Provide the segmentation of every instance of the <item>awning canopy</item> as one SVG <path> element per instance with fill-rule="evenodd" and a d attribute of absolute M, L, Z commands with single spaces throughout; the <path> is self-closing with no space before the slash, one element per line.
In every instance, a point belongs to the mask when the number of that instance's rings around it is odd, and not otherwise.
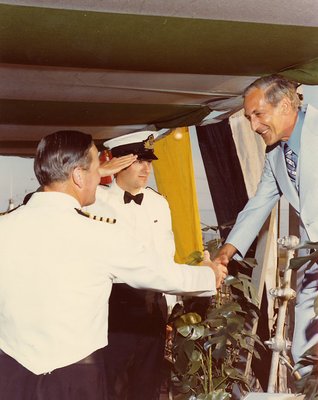
<path fill-rule="evenodd" d="M 258 76 L 279 72 L 302 83 L 318 85 L 318 4 L 316 0 L 285 0 L 275 4 L 270 0 L 257 1 L 253 0 L 207 0 L 203 1 L 177 0 L 169 2 L 162 0 L 147 1 L 111 0 L 50 0 L 0 1 L 0 73 L 1 87 L 0 110 L 0 154 L 32 155 L 39 139 L 44 135 L 58 129 L 77 129 L 91 133 L 97 142 L 144 128 L 170 128 L 201 123 L 206 117 L 213 121 L 213 110 L 229 113 L 241 108 L 241 91 Z"/>

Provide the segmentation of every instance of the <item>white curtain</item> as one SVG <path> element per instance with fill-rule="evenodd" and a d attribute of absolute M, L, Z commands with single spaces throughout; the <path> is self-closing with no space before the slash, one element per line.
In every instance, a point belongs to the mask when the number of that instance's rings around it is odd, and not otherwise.
<path fill-rule="evenodd" d="M 264 163 L 265 150 L 266 146 L 262 138 L 253 132 L 248 121 L 244 116 L 243 109 L 231 116 L 229 120 L 233 136 L 241 166 L 246 186 L 248 197 L 252 197 L 255 193 L 262 171 Z"/>
<path fill-rule="evenodd" d="M 240 161 L 248 196 L 249 198 L 254 196 L 262 173 L 264 163 L 266 146 L 262 138 L 251 129 L 249 121 L 245 118 L 243 109 L 230 117 L 230 123 L 234 141 L 236 146 L 238 157 Z M 273 324 L 273 298 L 269 293 L 269 289 L 276 287 L 277 250 L 277 246 L 276 242 L 277 238 L 277 219 L 274 224 L 272 232 L 269 232 L 269 239 L 271 243 L 267 257 L 268 261 L 268 265 L 266 265 L 266 270 L 265 279 L 267 291 L 268 305 L 269 329 L 271 329 Z"/>

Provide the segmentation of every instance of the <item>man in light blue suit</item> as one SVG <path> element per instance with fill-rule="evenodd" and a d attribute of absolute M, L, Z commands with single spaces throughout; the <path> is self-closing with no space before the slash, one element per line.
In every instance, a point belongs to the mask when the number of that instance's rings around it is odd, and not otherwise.
<path fill-rule="evenodd" d="M 274 206 L 283 194 L 298 214 L 300 223 L 299 232 L 301 241 L 307 240 L 318 241 L 318 171 L 317 162 L 318 140 L 318 110 L 309 105 L 305 111 L 300 109 L 300 100 L 296 90 L 297 84 L 289 81 L 280 76 L 275 75 L 258 79 L 247 88 L 244 93 L 244 104 L 245 116 L 250 122 L 252 129 L 261 136 L 267 146 L 264 170 L 255 196 L 249 200 L 245 207 L 239 214 L 235 224 L 225 243 L 220 249 L 216 257 L 225 256 L 230 258 L 236 253 L 244 256 Z M 318 342 L 318 320 L 314 311 L 314 301 L 318 294 L 318 264 L 305 266 L 298 274 L 297 299 L 295 313 L 295 325 L 292 349 L 293 358 L 296 363 L 303 353 Z"/>

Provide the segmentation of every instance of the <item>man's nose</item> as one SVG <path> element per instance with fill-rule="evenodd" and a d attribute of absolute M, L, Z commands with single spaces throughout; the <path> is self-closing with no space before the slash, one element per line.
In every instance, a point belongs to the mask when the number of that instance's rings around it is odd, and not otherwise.
<path fill-rule="evenodd" d="M 257 132 L 258 128 L 260 124 L 259 123 L 258 118 L 257 118 L 254 116 L 252 116 L 250 120 L 250 124 L 253 131 Z"/>
<path fill-rule="evenodd" d="M 147 161 L 143 161 L 143 170 L 148 173 L 150 172 L 151 168 L 151 164 Z"/>

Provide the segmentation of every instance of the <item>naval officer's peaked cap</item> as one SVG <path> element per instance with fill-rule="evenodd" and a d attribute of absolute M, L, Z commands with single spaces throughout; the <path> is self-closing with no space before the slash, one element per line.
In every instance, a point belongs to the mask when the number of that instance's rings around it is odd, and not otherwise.
<path fill-rule="evenodd" d="M 154 136 L 152 131 L 140 131 L 114 138 L 104 142 L 104 146 L 110 150 L 113 157 L 118 157 L 126 155 L 131 154 L 137 155 L 139 160 L 156 160 L 158 159 L 154 153 Z"/>

